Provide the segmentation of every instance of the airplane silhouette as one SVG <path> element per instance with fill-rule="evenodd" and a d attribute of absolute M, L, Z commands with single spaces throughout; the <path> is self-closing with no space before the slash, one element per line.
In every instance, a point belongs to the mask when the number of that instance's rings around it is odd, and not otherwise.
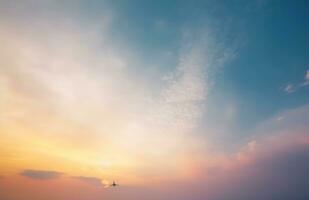
<path fill-rule="evenodd" d="M 109 186 L 114 187 L 119 185 L 115 183 L 115 181 L 113 181 L 113 183 Z"/>

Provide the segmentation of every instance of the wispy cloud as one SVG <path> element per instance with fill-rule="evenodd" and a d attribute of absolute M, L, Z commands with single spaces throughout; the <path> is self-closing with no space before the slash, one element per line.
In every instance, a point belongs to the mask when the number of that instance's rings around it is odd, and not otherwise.
<path fill-rule="evenodd" d="M 309 85 L 309 71 L 308 69 L 305 75 L 304 82 L 300 85 L 305 86 Z"/>
<path fill-rule="evenodd" d="M 284 91 L 288 93 L 292 93 L 296 91 L 296 87 L 292 84 L 288 84 L 284 87 Z"/>
<path fill-rule="evenodd" d="M 303 87 L 305 87 L 309 85 L 309 71 L 308 69 L 305 73 L 303 81 L 299 83 L 293 84 L 290 83 L 286 85 L 283 89 L 286 93 L 291 93 L 295 92 Z"/>

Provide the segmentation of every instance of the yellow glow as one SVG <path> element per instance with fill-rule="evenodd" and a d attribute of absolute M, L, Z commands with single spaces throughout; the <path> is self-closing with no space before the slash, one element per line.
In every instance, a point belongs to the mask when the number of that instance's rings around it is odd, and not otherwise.
<path fill-rule="evenodd" d="M 0 72 L 1 107 L 0 118 L 0 170 L 4 173 L 15 173 L 25 169 L 35 169 L 59 171 L 71 176 L 99 177 L 103 180 L 115 180 L 120 179 L 123 184 L 138 184 L 191 175 L 192 166 L 191 151 L 196 144 L 189 135 L 196 125 L 198 116 L 200 111 L 195 102 L 204 98 L 202 82 L 198 76 L 199 69 L 183 71 L 184 75 L 176 78 L 161 89 L 154 91 L 157 87 L 138 75 L 130 73 L 129 67 L 135 62 L 131 55 L 126 55 L 110 46 L 103 46 L 98 50 L 95 44 L 97 40 L 96 34 L 92 37 L 93 41 L 89 41 L 88 31 L 73 32 L 69 28 L 53 29 L 38 29 L 40 35 L 53 36 L 49 38 L 42 38 L 29 34 L 22 34 L 9 24 L 4 24 L 0 37 L 4 41 L 0 48 L 1 54 L 0 65 L 4 66 Z M 177 70 L 182 70 L 191 63 L 184 61 Z M 99 56 L 97 52 L 103 52 Z"/>

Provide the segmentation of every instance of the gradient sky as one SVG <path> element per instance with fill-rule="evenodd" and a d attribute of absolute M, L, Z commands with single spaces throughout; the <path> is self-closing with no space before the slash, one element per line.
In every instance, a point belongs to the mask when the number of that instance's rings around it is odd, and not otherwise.
<path fill-rule="evenodd" d="M 101 0 L 76 1 L 28 0 L 0 0 L 0 199 L 7 200 L 64 200 L 133 199 L 156 200 L 292 200 L 309 199 L 309 24 L 309 2 L 305 0 L 294 1 L 290 0 L 198 0 L 194 1 L 176 0 Z M 113 188 L 108 186 L 114 180 L 121 186 Z"/>

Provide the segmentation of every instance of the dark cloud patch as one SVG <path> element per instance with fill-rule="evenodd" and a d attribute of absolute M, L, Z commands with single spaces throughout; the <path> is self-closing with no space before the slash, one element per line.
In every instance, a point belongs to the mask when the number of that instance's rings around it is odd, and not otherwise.
<path fill-rule="evenodd" d="M 91 185 L 98 186 L 105 186 L 102 184 L 102 180 L 99 178 L 94 177 L 78 176 L 72 176 L 74 177 L 70 177 L 72 178 L 86 183 Z"/>
<path fill-rule="evenodd" d="M 58 178 L 63 175 L 63 173 L 55 171 L 36 170 L 31 169 L 27 169 L 23 171 L 19 174 L 25 177 L 27 177 L 33 179 L 38 179 L 43 180 L 54 179 Z"/>

